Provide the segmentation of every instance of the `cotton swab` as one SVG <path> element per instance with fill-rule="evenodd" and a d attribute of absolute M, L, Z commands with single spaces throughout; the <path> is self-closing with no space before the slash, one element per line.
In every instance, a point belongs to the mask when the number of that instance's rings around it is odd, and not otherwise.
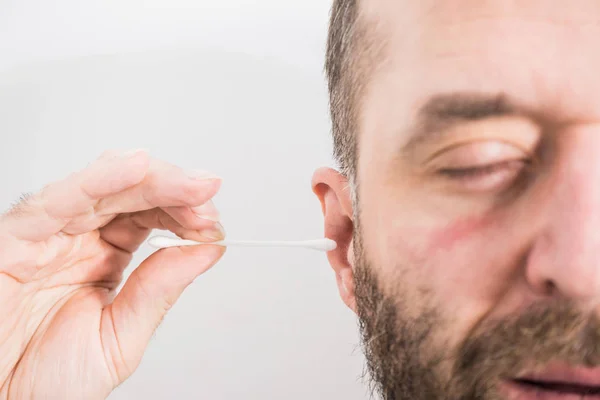
<path fill-rule="evenodd" d="M 246 247 L 285 247 L 304 248 L 327 252 L 334 250 L 337 246 L 336 242 L 328 238 L 314 240 L 300 241 L 244 241 L 226 240 L 215 242 L 200 242 L 189 240 L 178 239 L 164 236 L 155 236 L 148 241 L 149 245 L 158 249 L 187 246 L 193 246 L 210 244 L 211 245 L 217 245 L 227 247 L 231 246 Z"/>

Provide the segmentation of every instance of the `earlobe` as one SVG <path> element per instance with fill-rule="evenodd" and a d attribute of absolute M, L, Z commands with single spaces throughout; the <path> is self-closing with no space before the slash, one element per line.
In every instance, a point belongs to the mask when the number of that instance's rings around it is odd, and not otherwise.
<path fill-rule="evenodd" d="M 325 236 L 336 241 L 338 245 L 336 250 L 328 253 L 328 259 L 335 272 L 339 291 L 343 302 L 355 312 L 354 281 L 353 271 L 354 259 L 352 242 L 354 230 L 352 198 L 347 178 L 338 172 L 330 168 L 321 168 L 315 172 L 312 182 L 313 191 L 320 200 L 325 221 Z"/>

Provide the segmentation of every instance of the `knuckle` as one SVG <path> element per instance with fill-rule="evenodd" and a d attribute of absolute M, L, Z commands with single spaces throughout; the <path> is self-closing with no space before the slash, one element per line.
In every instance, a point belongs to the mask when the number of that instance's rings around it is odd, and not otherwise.
<path fill-rule="evenodd" d="M 160 311 L 165 313 L 171 309 L 174 304 L 174 300 L 170 299 L 165 290 L 161 290 L 160 285 L 152 281 L 150 277 L 143 276 L 140 274 L 134 278 L 137 289 L 140 296 Z"/>
<path fill-rule="evenodd" d="M 190 184 L 186 184 L 182 189 L 183 196 L 183 200 L 187 205 L 191 206 L 195 206 L 200 205 L 204 203 L 208 200 L 209 194 L 203 189 L 198 188 L 196 185 Z"/>
<path fill-rule="evenodd" d="M 160 196 L 159 186 L 158 186 L 155 177 L 149 177 L 144 184 L 142 189 L 141 194 L 143 200 L 147 205 L 151 205 L 153 206 L 159 202 Z"/>
<path fill-rule="evenodd" d="M 89 208 L 66 224 L 67 225 L 61 230 L 65 233 L 75 235 L 93 231 L 97 228 L 99 224 L 99 220 L 93 208 Z"/>

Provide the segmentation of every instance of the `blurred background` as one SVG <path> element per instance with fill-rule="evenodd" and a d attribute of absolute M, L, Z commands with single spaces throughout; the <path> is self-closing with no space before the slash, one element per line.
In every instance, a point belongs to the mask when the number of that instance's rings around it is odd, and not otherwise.
<path fill-rule="evenodd" d="M 216 198 L 229 239 L 311 239 L 323 236 L 320 206 L 310 187 L 311 172 L 319 166 L 332 165 L 330 131 L 323 63 L 330 2 L 322 0 L 283 1 L 277 0 L 147 0 L 143 1 L 5 0 L 0 3 L 0 158 L 1 176 L 0 205 L 4 210 L 24 192 L 37 191 L 44 185 L 83 167 L 107 149 L 148 148 L 151 154 L 183 167 L 212 170 L 224 178 L 222 190 Z M 361 378 L 363 368 L 355 317 L 339 299 L 333 274 L 323 254 L 307 250 L 231 249 L 217 266 L 192 284 L 159 328 L 137 372 L 111 395 L 110 400 L 137 399 L 363 399 L 368 396 Z M 144 246 L 134 260 L 131 269 L 153 250 Z"/>

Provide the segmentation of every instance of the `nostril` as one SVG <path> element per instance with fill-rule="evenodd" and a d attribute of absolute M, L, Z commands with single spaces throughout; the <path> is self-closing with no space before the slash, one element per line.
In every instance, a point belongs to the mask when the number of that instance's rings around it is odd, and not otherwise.
<path fill-rule="evenodd" d="M 544 294 L 548 296 L 552 296 L 556 293 L 557 289 L 557 287 L 553 280 L 546 280 L 544 283 L 544 289 L 543 287 L 544 293 Z"/>

